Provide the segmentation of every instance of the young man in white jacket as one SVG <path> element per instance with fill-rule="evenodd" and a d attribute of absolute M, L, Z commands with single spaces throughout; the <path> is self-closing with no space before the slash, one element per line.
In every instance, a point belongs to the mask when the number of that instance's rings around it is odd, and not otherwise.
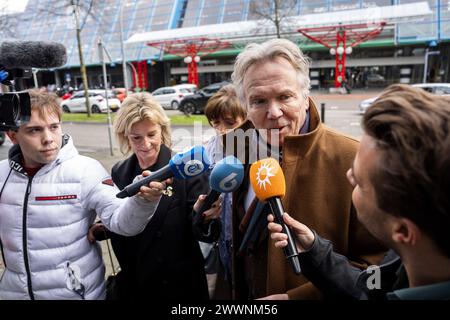
<path fill-rule="evenodd" d="M 71 137 L 62 134 L 61 123 L 61 111 L 56 95 L 34 91 L 30 91 L 32 111 L 30 121 L 17 130 L 6 132 L 14 145 L 10 150 L 8 159 L 0 162 L 0 241 L 5 266 L 5 270 L 0 282 L 0 299 L 105 299 L 104 265 L 99 245 L 90 243 L 87 238 L 88 229 L 98 215 L 108 229 L 122 235 L 136 235 L 143 230 L 157 208 L 159 200 L 167 182 L 151 182 L 149 186 L 144 186 L 136 196 L 125 199 L 119 199 L 115 196 L 118 191 L 107 172 L 98 161 L 78 154 Z"/>

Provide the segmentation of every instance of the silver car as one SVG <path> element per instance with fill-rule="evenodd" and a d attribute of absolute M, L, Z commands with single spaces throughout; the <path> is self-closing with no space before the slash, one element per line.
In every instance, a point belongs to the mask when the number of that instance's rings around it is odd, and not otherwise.
<path fill-rule="evenodd" d="M 412 86 L 414 87 L 421 88 L 426 91 L 434 94 L 441 95 L 450 96 L 450 83 L 422 83 L 418 84 L 413 84 Z M 378 97 L 378 96 L 370 98 L 369 98 L 362 101 L 359 105 L 359 109 L 361 113 L 364 113 L 373 103 Z"/>
<path fill-rule="evenodd" d="M 174 86 L 168 87 L 163 87 L 156 90 L 152 92 L 152 95 L 156 101 L 160 103 L 163 108 L 169 108 L 173 110 L 179 109 L 178 108 L 181 100 L 186 96 L 193 95 L 196 87 L 195 85 L 178 85 Z"/>
<path fill-rule="evenodd" d="M 77 112 L 86 112 L 86 102 L 83 90 L 75 93 L 72 97 L 61 102 L 61 107 L 65 113 Z M 105 98 L 105 90 L 88 90 L 88 95 L 92 113 L 101 113 L 107 111 L 107 101 Z M 108 92 L 108 105 L 111 111 L 116 111 L 120 108 L 121 104 L 119 100 L 115 96 L 112 92 Z"/>

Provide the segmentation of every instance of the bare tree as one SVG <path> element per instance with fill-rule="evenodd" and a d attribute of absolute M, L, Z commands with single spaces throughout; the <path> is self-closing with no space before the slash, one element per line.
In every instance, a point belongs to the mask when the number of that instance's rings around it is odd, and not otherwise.
<path fill-rule="evenodd" d="M 299 0 L 251 0 L 249 7 L 249 12 L 250 16 L 255 18 L 267 21 L 275 27 L 276 33 L 277 38 L 281 38 L 281 35 L 285 30 L 289 29 L 289 21 L 288 17 L 294 15 L 295 15 L 295 9 Z"/>
<path fill-rule="evenodd" d="M 0 39 L 5 38 L 14 38 L 16 35 L 16 30 L 18 21 L 17 14 L 11 13 L 8 12 L 7 7 L 8 7 L 7 3 L 0 2 Z"/>
<path fill-rule="evenodd" d="M 53 0 L 45 3 L 45 7 L 38 8 L 38 13 L 45 13 L 56 16 L 72 16 L 74 20 L 80 64 L 80 70 L 82 78 L 86 105 L 87 116 L 91 117 L 91 108 L 88 93 L 88 84 L 86 68 L 84 61 L 83 54 L 81 37 L 81 33 L 89 16 L 95 18 L 96 4 L 97 2 L 93 0 Z"/>

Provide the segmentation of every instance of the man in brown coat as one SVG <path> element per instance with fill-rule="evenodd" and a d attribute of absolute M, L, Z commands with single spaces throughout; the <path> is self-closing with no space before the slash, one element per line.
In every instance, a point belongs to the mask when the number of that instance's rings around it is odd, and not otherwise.
<path fill-rule="evenodd" d="M 246 165 L 246 178 L 240 187 L 233 195 L 233 248 L 235 252 L 233 263 L 234 299 L 251 299 L 265 297 L 269 299 L 318 299 L 322 297 L 321 292 L 302 276 L 297 276 L 285 258 L 282 250 L 268 244 L 265 216 L 261 218 L 265 223 L 257 223 L 256 234 L 245 248 L 236 254 L 252 222 L 252 214 L 255 202 L 254 192 L 249 185 L 248 174 L 249 165 L 259 157 L 255 146 L 270 145 L 270 155 L 279 159 L 286 178 L 286 195 L 283 200 L 284 209 L 296 219 L 303 222 L 334 243 L 336 251 L 348 257 L 356 265 L 362 268 L 379 262 L 385 250 L 357 220 L 351 200 L 352 189 L 346 178 L 346 171 L 350 168 L 358 147 L 358 141 L 331 130 L 321 123 L 314 102 L 309 96 L 309 62 L 296 45 L 288 40 L 274 39 L 261 44 L 251 44 L 238 56 L 232 77 L 240 100 L 247 107 L 248 119 L 241 127 L 225 136 L 226 154 L 237 154 Z M 239 141 L 231 149 L 229 141 Z M 243 132 L 254 132 L 244 135 L 244 139 L 238 137 Z"/>

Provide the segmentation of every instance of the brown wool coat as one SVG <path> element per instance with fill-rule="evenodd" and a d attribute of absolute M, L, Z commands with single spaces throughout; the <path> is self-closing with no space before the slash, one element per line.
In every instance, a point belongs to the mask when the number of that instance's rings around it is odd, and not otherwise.
<path fill-rule="evenodd" d="M 378 263 L 383 257 L 385 250 L 367 231 L 357 220 L 351 198 L 352 189 L 346 178 L 346 172 L 351 166 L 359 144 L 357 140 L 334 131 L 321 123 L 314 102 L 310 99 L 310 130 L 309 134 L 286 137 L 284 142 L 282 166 L 286 181 L 286 195 L 282 200 L 285 210 L 295 219 L 307 225 L 323 237 L 332 241 L 337 252 L 347 256 L 355 264 L 362 267 Z M 269 240 L 266 228 L 247 255 L 233 257 L 233 273 L 234 299 L 256 298 L 272 294 L 287 293 L 290 299 L 321 299 L 322 293 L 303 277 L 293 273 L 291 265 L 287 263 L 282 250 L 274 247 L 273 240 Z M 233 249 L 235 254 L 242 241 L 244 235 L 238 228 L 244 214 L 243 204 L 249 185 L 248 174 L 249 166 L 246 166 L 246 174 L 243 184 L 233 195 Z M 248 120 L 239 128 L 246 130 L 254 127 Z"/>

